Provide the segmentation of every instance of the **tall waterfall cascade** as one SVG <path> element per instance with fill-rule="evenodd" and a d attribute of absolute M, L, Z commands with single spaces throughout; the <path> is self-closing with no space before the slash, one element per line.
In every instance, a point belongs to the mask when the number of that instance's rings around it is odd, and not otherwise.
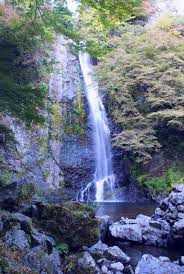
<path fill-rule="evenodd" d="M 80 64 L 84 80 L 87 99 L 89 107 L 92 127 L 93 133 L 93 138 L 95 157 L 95 163 L 96 169 L 93 181 L 88 184 L 85 189 L 82 190 L 79 196 L 79 201 L 85 201 L 94 200 L 97 202 L 101 202 L 105 200 L 111 201 L 115 200 L 114 195 L 115 177 L 113 173 L 112 163 L 111 140 L 107 117 L 105 109 L 101 99 L 99 95 L 99 90 L 98 85 L 93 76 L 94 72 L 92 63 L 89 54 L 83 52 L 79 52 L 79 58 Z M 78 4 L 75 0 L 67 0 L 67 4 L 70 11 L 74 14 L 74 19 L 76 16 Z M 93 192 L 95 192 L 95 200 L 93 197 Z"/>

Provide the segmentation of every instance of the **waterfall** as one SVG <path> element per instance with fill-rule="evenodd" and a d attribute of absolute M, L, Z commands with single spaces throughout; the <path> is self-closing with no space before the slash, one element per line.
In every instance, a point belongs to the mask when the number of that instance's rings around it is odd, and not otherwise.
<path fill-rule="evenodd" d="M 96 166 L 96 170 L 94 176 L 94 182 L 90 183 L 87 188 L 82 191 L 81 200 L 85 200 L 85 195 L 89 194 L 90 190 L 95 183 L 96 197 L 96 201 L 102 201 L 109 197 L 105 197 L 104 192 L 106 192 L 106 196 L 112 196 L 114 187 L 115 179 L 112 168 L 112 158 L 110 138 L 110 132 L 106 115 L 106 111 L 99 95 L 98 85 L 93 77 L 93 67 L 90 61 L 90 56 L 86 53 L 80 53 L 79 56 L 80 63 L 83 74 L 86 89 L 86 93 L 90 111 L 92 125 L 93 127 L 93 135 L 95 154 Z"/>
<path fill-rule="evenodd" d="M 100 97 L 99 92 L 98 85 L 93 76 L 94 73 L 89 54 L 80 52 L 79 57 L 80 64 L 84 80 L 87 99 L 89 105 L 90 115 L 93 132 L 93 139 L 95 155 L 96 170 L 94 176 L 94 180 L 88 184 L 86 188 L 81 191 L 80 195 L 79 200 L 83 201 L 90 200 L 93 195 L 92 193 L 95 189 L 95 201 L 100 202 L 106 200 L 114 200 L 114 193 L 115 177 L 113 173 L 112 166 L 112 154 L 111 149 L 110 132 L 106 112 L 104 106 Z M 73 0 L 67 0 L 68 8 L 73 13 L 76 18 L 77 2 Z"/>

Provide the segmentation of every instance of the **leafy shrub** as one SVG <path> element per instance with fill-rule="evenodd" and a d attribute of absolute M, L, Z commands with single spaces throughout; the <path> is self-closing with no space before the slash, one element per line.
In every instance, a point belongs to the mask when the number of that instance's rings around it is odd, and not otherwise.
<path fill-rule="evenodd" d="M 173 186 L 181 182 L 183 178 L 183 175 L 174 165 L 166 170 L 162 176 L 158 177 L 150 178 L 144 175 L 138 177 L 138 182 L 145 187 L 151 190 L 157 191 L 164 190 L 171 190 Z"/>
<path fill-rule="evenodd" d="M 37 191 L 36 186 L 32 183 L 26 183 L 20 186 L 19 196 L 19 200 L 22 202 L 30 202 L 32 198 L 36 193 Z"/>
<path fill-rule="evenodd" d="M 60 243 L 56 245 L 57 250 L 58 250 L 61 255 L 67 255 L 69 252 L 69 246 L 65 243 Z"/>

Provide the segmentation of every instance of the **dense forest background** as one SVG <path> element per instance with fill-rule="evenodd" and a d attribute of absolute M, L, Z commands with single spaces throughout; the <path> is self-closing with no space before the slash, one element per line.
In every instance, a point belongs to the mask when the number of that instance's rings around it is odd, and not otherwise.
<path fill-rule="evenodd" d="M 0 2 L 0 274 L 61 274 L 132 273 L 142 274 L 155 273 L 184 273 L 183 245 L 184 241 L 184 94 L 184 17 L 177 15 L 166 15 L 155 19 L 154 0 L 99 0 L 81 0 L 75 16 L 68 10 L 66 0 L 6 0 Z M 79 56 L 81 51 L 89 53 L 100 95 L 104 104 L 111 133 L 113 166 L 113 179 L 116 174 L 116 184 L 113 190 L 118 192 L 119 203 L 110 203 L 109 210 L 110 216 L 104 216 L 103 206 L 109 203 L 98 203 L 87 204 L 78 202 L 78 194 L 94 181 L 95 167 L 94 146 L 92 138 L 93 129 L 90 119 L 90 111 L 86 96 L 85 83 L 80 63 Z M 159 207 L 153 201 L 159 201 L 164 198 Z M 104 188 L 108 199 L 113 197 Z M 103 210 L 99 215 L 98 206 Z M 123 218 L 129 216 L 135 219 Z"/>
<path fill-rule="evenodd" d="M 122 3 L 118 1 L 104 1 L 100 3 L 90 0 L 81 0 L 79 21 L 74 22 L 65 1 L 57 1 L 52 8 L 51 3 L 40 0 L 36 1 L 23 1 L 8 1 L 0 7 L 0 32 L 1 36 L 0 43 L 0 87 L 1 98 L 0 109 L 2 118 L 0 128 L 2 142 L 6 146 L 11 146 L 16 143 L 10 128 L 3 122 L 6 115 L 16 118 L 30 128 L 36 124 L 44 125 L 46 121 L 45 110 L 48 106 L 49 75 L 52 71 L 54 61 L 51 54 L 54 41 L 59 33 L 63 34 L 69 42 L 71 49 L 76 56 L 79 50 L 87 50 L 98 64 L 96 73 L 102 93 L 107 95 L 106 105 L 110 116 L 118 127 L 118 132 L 113 137 L 113 145 L 123 150 L 123 160 L 128 162 L 130 174 L 137 178 L 139 183 L 151 189 L 170 189 L 173 183 L 180 181 L 183 176 L 183 134 L 184 130 L 183 91 L 183 53 L 184 49 L 183 42 L 183 29 L 184 19 L 180 16 L 165 16 L 152 25 L 146 24 L 153 11 L 150 1 L 128 1 Z M 78 107 L 77 111 L 79 127 L 78 131 L 81 132 L 81 123 L 85 123 L 84 112 Z M 57 116 L 57 109 L 52 110 Z"/>

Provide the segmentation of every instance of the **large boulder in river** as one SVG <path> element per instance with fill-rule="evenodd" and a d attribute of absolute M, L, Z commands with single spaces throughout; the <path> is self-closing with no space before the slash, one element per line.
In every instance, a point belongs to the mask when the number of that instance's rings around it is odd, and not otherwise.
<path fill-rule="evenodd" d="M 128 219 L 122 217 L 120 221 L 112 224 L 109 227 L 108 235 L 112 238 L 119 241 L 126 242 L 142 243 L 148 245 L 152 245 L 165 247 L 170 244 L 184 244 L 184 184 L 181 184 L 174 187 L 172 191 L 167 198 L 162 201 L 159 207 L 155 210 L 155 214 L 151 218 L 147 216 L 143 215 L 139 215 L 134 219 Z"/>
<path fill-rule="evenodd" d="M 90 206 L 81 204 L 76 202 L 71 203 L 65 203 L 58 205 L 37 204 L 38 210 L 38 217 L 33 218 L 33 222 L 35 222 L 42 230 L 48 234 L 52 235 L 58 242 L 67 243 L 70 248 L 79 248 L 83 246 L 89 246 L 93 244 L 98 241 L 99 237 L 98 221 L 95 217 L 94 209 Z"/>
<path fill-rule="evenodd" d="M 146 255 L 143 255 L 136 268 L 135 273 L 136 274 L 171 274 L 169 273 L 176 274 L 184 274 L 184 267 L 177 265 L 177 264 L 166 261 L 160 260 L 150 255 L 144 254 Z"/>
<path fill-rule="evenodd" d="M 105 250 L 104 255 L 105 258 L 111 261 L 120 262 L 124 264 L 126 264 L 130 262 L 130 257 L 122 251 L 119 247 L 115 246 L 111 246 L 113 247 L 109 247 Z"/>
<path fill-rule="evenodd" d="M 119 222 L 113 223 L 109 228 L 110 235 L 114 238 L 120 239 L 124 241 L 131 241 L 139 243 L 142 243 L 142 234 L 141 227 L 139 223 L 135 221 L 134 223 L 129 223 L 129 221 L 125 219 L 124 221 L 124 219 Z"/>
<path fill-rule="evenodd" d="M 164 221 L 160 222 L 153 220 L 149 217 L 142 215 L 138 215 L 136 219 L 127 219 L 123 218 L 118 222 L 114 223 L 109 227 L 109 231 L 110 237 L 112 237 L 117 240 L 124 242 L 145 243 L 143 244 L 149 245 L 162 246 L 166 246 L 170 231 Z"/>

